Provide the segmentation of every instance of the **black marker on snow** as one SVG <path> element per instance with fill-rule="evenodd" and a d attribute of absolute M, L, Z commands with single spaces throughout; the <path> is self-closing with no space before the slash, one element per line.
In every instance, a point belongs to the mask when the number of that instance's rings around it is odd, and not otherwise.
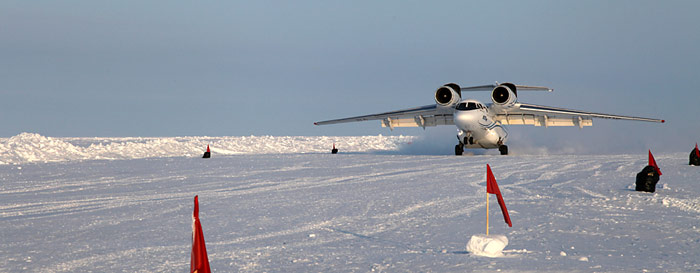
<path fill-rule="evenodd" d="M 697 142 L 695 147 L 691 152 L 689 158 L 689 165 L 700 166 L 700 150 L 698 149 L 698 145 Z"/>
<path fill-rule="evenodd" d="M 202 158 L 210 158 L 211 156 L 210 148 L 208 144 L 207 147 L 207 149 Z"/>
<path fill-rule="evenodd" d="M 649 162 L 647 166 L 643 168 L 643 170 L 637 174 L 636 179 L 636 185 L 635 190 L 638 191 L 651 192 L 651 193 L 655 192 L 656 185 L 658 182 L 662 174 L 653 156 L 649 149 L 648 160 Z"/>
<path fill-rule="evenodd" d="M 336 154 L 338 153 L 338 149 L 335 147 L 335 143 L 334 142 L 333 147 L 331 152 L 332 154 Z"/>

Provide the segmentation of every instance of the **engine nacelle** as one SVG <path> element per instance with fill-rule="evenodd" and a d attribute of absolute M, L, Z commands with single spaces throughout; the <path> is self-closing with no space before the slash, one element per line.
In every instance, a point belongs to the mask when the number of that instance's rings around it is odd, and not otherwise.
<path fill-rule="evenodd" d="M 502 106 L 509 106 L 515 104 L 517 101 L 517 94 L 516 85 L 509 83 L 505 83 L 499 85 L 493 89 L 491 97 L 492 101 L 497 105 Z"/>
<path fill-rule="evenodd" d="M 458 84 L 449 83 L 442 86 L 436 90 L 435 95 L 435 100 L 438 105 L 445 107 L 455 107 L 461 100 L 461 89 Z"/>

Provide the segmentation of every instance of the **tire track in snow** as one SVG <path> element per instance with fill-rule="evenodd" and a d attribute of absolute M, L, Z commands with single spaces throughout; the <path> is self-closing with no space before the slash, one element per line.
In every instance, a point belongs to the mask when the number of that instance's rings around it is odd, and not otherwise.
<path fill-rule="evenodd" d="M 336 242 L 357 239 L 370 240 L 399 245 L 404 248 L 414 251 L 424 252 L 423 248 L 417 248 L 375 236 L 382 233 L 413 226 L 414 222 L 421 223 L 471 214 L 474 210 L 481 210 L 486 205 L 481 203 L 479 198 L 470 196 L 464 197 L 432 200 L 410 205 L 394 211 L 370 216 L 364 215 L 336 217 L 330 220 L 309 223 L 287 229 L 250 236 L 239 237 L 234 240 L 215 242 L 210 245 L 239 245 L 255 241 L 267 240 L 280 237 L 298 235 L 297 238 L 301 238 L 313 231 L 327 231 L 344 235 L 342 236 L 326 236 L 322 239 L 316 239 L 312 241 L 294 241 L 287 243 L 287 247 L 295 247 L 316 246 Z M 282 250 L 278 248 L 271 248 L 266 246 L 240 249 L 247 252 Z M 365 223 L 359 232 L 351 232 L 352 226 Z M 418 213 L 427 210 L 433 212 L 440 211 L 443 213 Z M 424 217 L 414 217 L 413 214 L 417 214 Z M 375 223 L 367 224 L 368 220 Z"/>

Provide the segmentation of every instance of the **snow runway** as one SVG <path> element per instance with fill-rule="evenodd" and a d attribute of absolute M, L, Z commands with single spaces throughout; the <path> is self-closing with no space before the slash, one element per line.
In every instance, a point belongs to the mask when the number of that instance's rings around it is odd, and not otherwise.
<path fill-rule="evenodd" d="M 685 154 L 661 154 L 655 156 L 663 172 L 656 194 L 633 192 L 634 177 L 646 163 L 646 155 L 526 156 L 431 156 L 356 154 L 215 155 L 210 159 L 170 157 L 118 160 L 90 160 L 0 165 L 0 269 L 31 272 L 120 271 L 182 272 L 189 268 L 193 195 L 200 195 L 200 215 L 212 269 L 219 272 L 252 271 L 288 272 L 407 271 L 457 272 L 474 271 L 573 271 L 588 272 L 693 271 L 700 267 L 700 186 L 700 168 L 688 166 Z M 503 258 L 494 259 L 472 256 L 464 250 L 471 235 L 484 232 L 485 164 L 491 164 L 513 220 L 513 228 L 508 228 L 495 211 L 490 232 L 507 235 L 510 241 Z"/>

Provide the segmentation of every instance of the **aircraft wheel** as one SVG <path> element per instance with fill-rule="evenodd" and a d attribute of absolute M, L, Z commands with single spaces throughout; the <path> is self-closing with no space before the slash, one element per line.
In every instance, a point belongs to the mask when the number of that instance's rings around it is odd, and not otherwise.
<path fill-rule="evenodd" d="M 460 145 L 456 145 L 455 148 L 455 155 L 459 156 L 463 154 L 463 150 L 464 151 L 462 146 Z"/>
<path fill-rule="evenodd" d="M 507 155 L 508 153 L 508 147 L 506 145 L 502 145 L 498 148 L 499 150 L 501 155 Z"/>

